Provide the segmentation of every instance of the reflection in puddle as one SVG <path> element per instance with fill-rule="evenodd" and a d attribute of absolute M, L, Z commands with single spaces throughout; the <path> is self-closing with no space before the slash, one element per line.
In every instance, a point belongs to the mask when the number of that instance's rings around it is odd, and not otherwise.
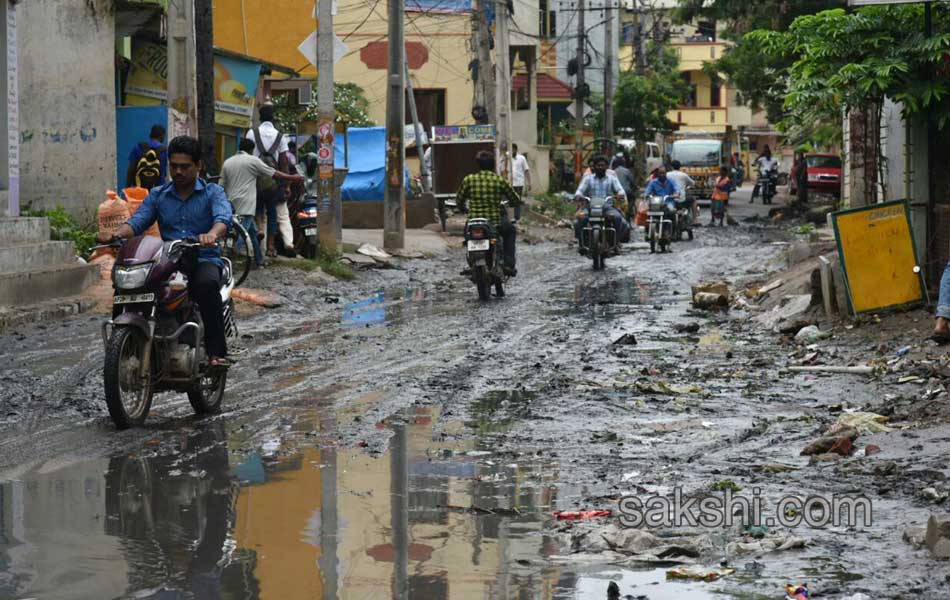
<path fill-rule="evenodd" d="M 612 569 L 600 571 L 580 572 L 562 581 L 555 598 L 566 600 L 579 600 L 607 598 L 607 589 L 611 580 L 618 584 L 621 596 L 642 597 L 652 600 L 708 600 L 724 597 L 714 592 L 714 588 L 709 583 L 678 581 L 667 581 L 665 568 L 641 570 Z"/>
<path fill-rule="evenodd" d="M 445 302 L 437 303 L 435 297 L 429 295 L 421 289 L 406 288 L 400 289 L 380 290 L 370 297 L 346 304 L 342 307 L 341 324 L 345 328 L 380 326 L 436 312 L 458 312 L 460 307 L 450 308 L 450 304 Z"/>
<path fill-rule="evenodd" d="M 557 466 L 547 462 L 516 462 L 476 451 L 478 439 L 442 441 L 439 405 L 420 407 L 386 425 L 393 433 L 386 454 L 370 455 L 361 449 L 338 449 L 326 444 L 337 430 L 329 411 L 282 414 L 280 431 L 270 431 L 250 447 L 240 444 L 241 430 L 227 431 L 225 418 L 178 431 L 144 452 L 98 461 L 84 461 L 50 473 L 32 473 L 23 481 L 0 483 L 0 598 L 209 598 L 550 598 L 563 575 L 560 568 L 542 566 L 560 549 L 541 527 L 553 504 Z M 515 418 L 528 398 L 496 395 L 485 399 L 483 414 Z"/>

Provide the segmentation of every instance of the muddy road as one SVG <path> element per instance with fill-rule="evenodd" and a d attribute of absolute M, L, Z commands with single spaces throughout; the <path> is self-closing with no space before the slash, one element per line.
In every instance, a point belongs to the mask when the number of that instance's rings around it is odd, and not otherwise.
<path fill-rule="evenodd" d="M 884 451 L 867 459 L 812 465 L 798 452 L 836 417 L 832 407 L 877 402 L 885 391 L 865 377 L 784 374 L 791 349 L 737 312 L 712 314 L 689 308 L 689 285 L 703 280 L 760 281 L 780 263 L 787 231 L 742 219 L 765 211 L 738 202 L 739 227 L 697 230 L 696 242 L 676 244 L 670 255 L 652 256 L 640 247 L 610 261 L 602 274 L 563 243 L 519 244 L 519 274 L 505 299 L 478 303 L 473 285 L 458 276 L 462 254 L 402 263 L 399 269 L 362 272 L 354 282 L 331 282 L 288 268 L 252 274 L 251 286 L 273 288 L 287 300 L 279 309 L 244 314 L 239 323 L 243 334 L 222 415 L 196 420 L 184 395 L 157 396 L 146 428 L 115 432 L 102 402 L 100 316 L 19 328 L 0 337 L 0 598 L 606 598 L 608 581 L 618 582 L 622 594 L 658 600 L 726 597 L 778 598 L 784 584 L 808 582 L 813 594 L 836 599 L 861 591 L 875 598 L 943 598 L 948 569 L 900 539 L 905 526 L 925 521 L 930 508 L 915 498 L 918 489 L 945 479 L 950 433 L 944 428 L 916 438 L 893 432 L 873 435 Z M 872 526 L 771 527 L 764 540 L 797 538 L 791 549 L 770 551 L 740 526 L 726 528 L 660 527 L 653 534 L 679 550 L 646 560 L 590 540 L 618 521 L 614 518 L 574 523 L 555 520 L 554 511 L 617 509 L 621 498 L 702 494 L 714 488 L 765 498 L 766 511 L 786 495 L 868 495 L 873 505 Z M 667 581 L 666 569 L 681 563 L 737 570 L 716 582 Z M 613 344 L 623 334 L 633 334 L 637 344 Z"/>

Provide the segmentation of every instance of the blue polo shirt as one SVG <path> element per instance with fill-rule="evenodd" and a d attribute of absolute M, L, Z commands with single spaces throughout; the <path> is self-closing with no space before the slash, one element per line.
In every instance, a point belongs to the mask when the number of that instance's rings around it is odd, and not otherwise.
<path fill-rule="evenodd" d="M 232 209 L 222 186 L 197 178 L 192 194 L 186 199 L 180 198 L 176 192 L 174 182 L 170 181 L 153 189 L 127 223 L 132 228 L 136 235 L 140 235 L 157 220 L 162 238 L 166 241 L 178 240 L 190 237 L 197 237 L 210 231 L 214 224 L 223 223 L 230 228 L 232 217 Z M 223 268 L 219 247 L 200 249 L 199 262 L 211 262 Z"/>
<path fill-rule="evenodd" d="M 658 179 L 652 180 L 644 192 L 644 196 L 671 196 L 680 192 L 676 185 L 671 179 L 667 178 L 665 182 L 662 182 Z"/>

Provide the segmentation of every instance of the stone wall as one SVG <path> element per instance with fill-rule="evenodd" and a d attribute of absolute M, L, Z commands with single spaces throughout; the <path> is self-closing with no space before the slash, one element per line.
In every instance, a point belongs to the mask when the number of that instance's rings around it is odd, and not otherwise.
<path fill-rule="evenodd" d="M 61 205 L 78 218 L 91 219 L 106 190 L 115 188 L 116 141 L 114 8 L 112 0 L 57 0 L 40 2 L 23 2 L 18 5 L 20 124 L 20 171 L 21 205 L 31 204 L 35 208 L 51 208 Z"/>

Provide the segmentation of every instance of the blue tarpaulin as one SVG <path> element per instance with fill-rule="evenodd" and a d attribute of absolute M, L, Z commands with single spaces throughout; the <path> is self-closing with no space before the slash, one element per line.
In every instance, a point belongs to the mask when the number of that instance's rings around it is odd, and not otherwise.
<path fill-rule="evenodd" d="M 364 127 L 362 128 L 349 128 L 347 132 L 347 143 L 349 170 L 342 188 L 342 201 L 383 201 L 385 194 L 385 174 L 386 150 L 385 127 Z M 335 147 L 335 168 L 346 167 L 342 136 L 337 136 Z M 405 184 L 408 189 L 408 169 L 405 178 Z"/>

